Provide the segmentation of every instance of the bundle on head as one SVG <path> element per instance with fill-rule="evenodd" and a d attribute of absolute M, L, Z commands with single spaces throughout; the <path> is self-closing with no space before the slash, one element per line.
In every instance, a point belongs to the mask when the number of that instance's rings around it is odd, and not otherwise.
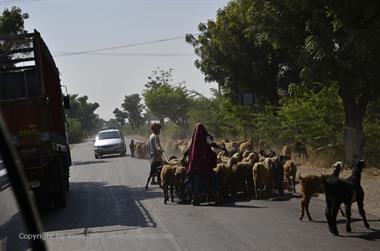
<path fill-rule="evenodd" d="M 308 175 L 304 177 L 303 178 L 300 174 L 299 178 L 301 187 L 302 198 L 301 203 L 301 209 L 300 220 L 302 220 L 303 219 L 305 210 L 308 218 L 311 222 L 312 218 L 309 212 L 309 207 L 310 201 L 313 195 L 317 193 L 323 193 L 323 189 L 321 176 L 313 175 Z M 330 176 L 333 177 L 338 177 L 341 169 L 343 168 L 343 163 L 339 161 L 332 165 L 331 170 L 332 171 Z M 343 211 L 341 210 L 342 215 L 344 215 Z"/>
<path fill-rule="evenodd" d="M 363 189 L 361 185 L 361 172 L 365 165 L 364 160 L 358 160 L 356 164 L 352 170 L 352 175 L 346 179 L 343 179 L 335 177 L 330 177 L 322 176 L 322 182 L 324 189 L 326 200 L 326 206 L 325 215 L 328 222 L 330 232 L 334 234 L 334 235 L 338 235 L 339 233 L 337 229 L 336 217 L 341 203 L 345 203 L 346 219 L 346 231 L 351 233 L 351 228 L 350 224 L 351 218 L 351 207 L 352 203 L 356 201 L 358 206 L 359 212 L 363 220 L 365 227 L 369 228 L 364 209 L 364 193 Z"/>

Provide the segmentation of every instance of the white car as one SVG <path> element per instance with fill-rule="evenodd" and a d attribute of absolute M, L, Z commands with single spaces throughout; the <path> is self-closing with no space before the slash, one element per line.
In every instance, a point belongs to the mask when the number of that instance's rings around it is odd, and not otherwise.
<path fill-rule="evenodd" d="M 95 157 L 96 159 L 101 158 L 105 155 L 112 154 L 119 154 L 123 157 L 126 153 L 126 147 L 124 138 L 120 131 L 117 129 L 109 129 L 107 130 L 103 130 L 98 132 L 94 141 L 94 149 Z"/>

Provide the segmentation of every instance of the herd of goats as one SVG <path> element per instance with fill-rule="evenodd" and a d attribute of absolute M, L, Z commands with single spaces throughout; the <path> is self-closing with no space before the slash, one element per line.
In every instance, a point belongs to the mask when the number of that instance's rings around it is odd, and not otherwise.
<path fill-rule="evenodd" d="M 252 140 L 245 141 L 226 141 L 220 142 L 225 148 L 221 151 L 217 150 L 217 165 L 212 169 L 217 181 L 217 188 L 215 193 L 206 195 L 207 201 L 214 200 L 217 204 L 226 199 L 235 199 L 238 193 L 250 199 L 261 199 L 284 195 L 284 186 L 290 192 L 296 192 L 296 183 L 297 167 L 296 163 L 292 158 L 292 147 L 288 145 L 283 146 L 281 155 L 277 155 L 274 151 L 266 152 L 262 150 L 255 152 Z M 338 178 L 344 166 L 342 162 L 337 162 L 331 166 L 331 175 L 316 175 L 298 176 L 302 195 L 300 220 L 303 219 L 305 210 L 309 220 L 312 220 L 309 210 L 309 204 L 312 196 L 318 193 L 324 193 L 326 198 L 326 207 L 325 214 L 331 234 L 338 235 L 336 219 L 338 211 L 341 211 L 342 215 L 346 217 L 346 231 L 351 233 L 351 204 L 356 202 L 365 227 L 369 228 L 364 209 L 364 193 L 361 183 L 361 174 L 365 164 L 363 160 L 356 160 L 352 168 L 352 175 L 346 179 Z M 186 163 L 184 159 L 179 159 L 174 155 L 180 155 L 186 149 L 187 141 L 169 141 L 164 148 L 165 152 L 173 155 L 163 163 L 157 174 L 160 186 L 164 191 L 164 203 L 166 204 L 170 194 L 171 201 L 174 202 L 173 189 L 181 202 L 187 201 L 192 197 L 188 190 L 188 181 Z M 141 158 L 147 158 L 147 148 L 145 143 L 137 142 L 135 146 L 135 156 Z M 341 204 L 345 204 L 345 210 L 341 210 Z M 302 148 L 301 152 L 305 154 Z"/>

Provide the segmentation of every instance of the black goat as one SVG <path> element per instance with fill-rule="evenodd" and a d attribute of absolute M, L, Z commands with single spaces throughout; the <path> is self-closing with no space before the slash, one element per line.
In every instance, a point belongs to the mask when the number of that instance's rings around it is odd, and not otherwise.
<path fill-rule="evenodd" d="M 352 173 L 350 177 L 346 179 L 342 179 L 335 177 L 330 177 L 322 176 L 322 181 L 326 198 L 326 208 L 325 215 L 328 222 L 330 232 L 334 234 L 334 235 L 338 235 L 339 233 L 337 229 L 336 219 L 339 208 L 341 203 L 345 203 L 346 219 L 346 231 L 351 233 L 351 207 L 352 203 L 356 201 L 358 206 L 359 212 L 363 220 L 365 227 L 369 228 L 364 209 L 364 193 L 363 189 L 360 184 L 361 178 L 361 172 L 365 165 L 364 160 L 359 160 L 353 168 Z"/>

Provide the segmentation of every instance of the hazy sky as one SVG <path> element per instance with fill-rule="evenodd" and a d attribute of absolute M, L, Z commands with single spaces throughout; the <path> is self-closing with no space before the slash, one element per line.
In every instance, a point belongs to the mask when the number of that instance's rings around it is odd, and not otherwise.
<path fill-rule="evenodd" d="M 228 0 L 99 0 L 0 0 L 0 9 L 14 5 L 21 7 L 24 12 L 28 12 L 30 16 L 24 25 L 29 32 L 36 28 L 41 34 L 53 55 L 56 63 L 61 73 L 62 84 L 67 85 L 69 93 L 76 93 L 89 96 L 90 102 L 97 102 L 101 105 L 96 112 L 104 119 L 109 119 L 113 117 L 112 110 L 120 106 L 125 95 L 142 92 L 148 76 L 156 68 L 166 69 L 174 68 L 174 82 L 186 81 L 187 88 L 196 90 L 209 96 L 209 88 L 216 87 L 216 84 L 205 83 L 203 74 L 194 65 L 195 55 L 192 47 L 184 41 L 184 38 L 158 43 L 106 51 L 90 55 L 57 56 L 65 53 L 120 46 L 181 36 L 187 33 L 197 33 L 198 24 L 215 18 L 217 10 L 226 4 Z"/>

